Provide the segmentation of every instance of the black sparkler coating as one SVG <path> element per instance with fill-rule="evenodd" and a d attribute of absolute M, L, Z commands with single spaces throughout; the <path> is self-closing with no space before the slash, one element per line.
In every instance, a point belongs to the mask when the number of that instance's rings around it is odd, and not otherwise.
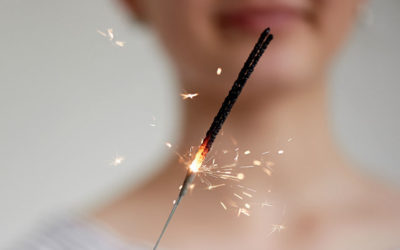
<path fill-rule="evenodd" d="M 207 153 L 211 148 L 213 143 L 222 126 L 226 119 L 243 88 L 254 69 L 258 61 L 273 38 L 273 34 L 269 35 L 270 28 L 265 29 L 260 36 L 260 37 L 255 46 L 250 54 L 232 87 L 228 95 L 223 102 L 219 111 L 215 117 L 209 129 L 206 134 L 206 145 Z"/>
<path fill-rule="evenodd" d="M 206 136 L 201 145 L 203 160 L 211 148 L 213 143 L 221 128 L 248 79 L 253 71 L 257 63 L 269 44 L 273 40 L 273 35 L 269 33 L 271 29 L 267 28 L 261 33 L 260 37 L 242 68 L 227 97 L 226 97 L 206 134 Z M 153 249 L 156 250 L 165 231 L 181 200 L 188 190 L 196 175 L 197 174 L 189 169 L 183 182 L 182 187 L 167 220 L 157 241 Z"/>

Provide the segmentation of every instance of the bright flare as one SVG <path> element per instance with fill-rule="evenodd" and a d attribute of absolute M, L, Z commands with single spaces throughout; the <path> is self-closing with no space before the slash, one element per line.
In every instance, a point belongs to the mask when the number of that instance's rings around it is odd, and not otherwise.
<path fill-rule="evenodd" d="M 185 100 L 189 98 L 192 99 L 197 96 L 198 96 L 198 93 L 192 93 L 194 94 L 188 93 L 181 93 L 183 94 L 179 94 L 181 95 L 183 100 Z"/>
<path fill-rule="evenodd" d="M 206 155 L 208 151 L 206 148 L 206 141 L 203 141 L 203 142 L 196 154 L 194 159 L 189 167 L 190 171 L 194 173 L 198 172 L 200 168 L 201 167 Z"/>

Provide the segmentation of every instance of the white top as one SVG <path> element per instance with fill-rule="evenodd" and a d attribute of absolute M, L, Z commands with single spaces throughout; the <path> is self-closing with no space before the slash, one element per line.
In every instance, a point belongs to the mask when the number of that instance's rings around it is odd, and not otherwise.
<path fill-rule="evenodd" d="M 121 240 L 105 227 L 103 227 L 83 218 L 79 217 L 68 216 L 46 224 L 42 225 L 27 237 L 13 246 L 6 250 L 132 250 L 151 249 L 151 246 L 135 246 L 129 245 Z"/>

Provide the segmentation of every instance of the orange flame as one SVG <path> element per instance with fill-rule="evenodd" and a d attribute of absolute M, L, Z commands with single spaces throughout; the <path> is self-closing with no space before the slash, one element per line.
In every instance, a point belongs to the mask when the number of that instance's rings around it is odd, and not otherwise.
<path fill-rule="evenodd" d="M 192 162 L 189 167 L 190 171 L 194 173 L 198 172 L 208 152 L 208 148 L 206 147 L 208 139 L 206 138 L 200 146 L 197 152 L 193 161 Z"/>

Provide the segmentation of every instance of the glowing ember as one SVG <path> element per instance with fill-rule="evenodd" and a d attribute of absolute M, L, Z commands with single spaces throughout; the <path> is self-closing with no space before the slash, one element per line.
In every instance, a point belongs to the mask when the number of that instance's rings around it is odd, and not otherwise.
<path fill-rule="evenodd" d="M 284 150 L 278 150 L 278 154 L 280 154 L 280 155 L 284 153 Z"/>
<path fill-rule="evenodd" d="M 198 172 L 200 167 L 201 167 L 204 160 L 205 156 L 208 152 L 208 151 L 206 148 L 206 142 L 204 141 L 200 147 L 197 153 L 196 154 L 194 159 L 190 165 L 189 168 L 192 173 L 194 173 Z"/>
<path fill-rule="evenodd" d="M 248 155 L 252 152 L 250 150 L 246 150 L 244 153 L 246 155 Z"/>
<path fill-rule="evenodd" d="M 202 162 L 197 160 L 194 160 L 189 167 L 190 170 L 195 173 L 198 172 L 198 171 L 200 167 Z"/>
<path fill-rule="evenodd" d="M 218 67 L 216 73 L 218 74 L 216 75 L 221 75 L 222 73 L 222 68 L 220 67 Z"/>
<path fill-rule="evenodd" d="M 118 156 L 116 156 L 116 157 L 111 164 L 113 166 L 117 166 L 121 164 L 122 164 L 123 160 L 124 162 L 124 157 Z"/>

